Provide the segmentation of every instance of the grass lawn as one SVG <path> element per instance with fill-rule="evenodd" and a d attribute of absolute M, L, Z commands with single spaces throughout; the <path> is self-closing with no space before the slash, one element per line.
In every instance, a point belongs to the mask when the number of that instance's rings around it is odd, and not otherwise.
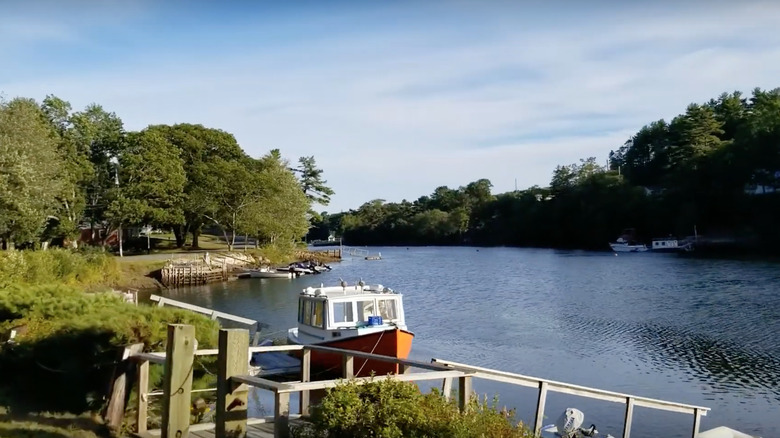
<path fill-rule="evenodd" d="M 8 414 L 4 408 L 0 408 L 0 437 L 7 438 L 100 438 L 109 436 L 108 432 L 100 419 L 89 415 L 49 414 L 30 415 L 19 417 Z"/>

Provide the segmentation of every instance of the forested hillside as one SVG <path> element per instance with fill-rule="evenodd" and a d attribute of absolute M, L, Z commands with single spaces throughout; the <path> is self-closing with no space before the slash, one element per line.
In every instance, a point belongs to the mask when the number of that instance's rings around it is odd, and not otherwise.
<path fill-rule="evenodd" d="M 331 231 L 343 236 L 347 244 L 359 245 L 472 244 L 604 249 L 625 228 L 634 228 L 643 240 L 671 234 L 681 236 L 693 235 L 695 226 L 702 235 L 726 237 L 752 248 L 774 251 L 780 247 L 780 197 L 776 191 L 780 186 L 780 89 L 769 91 L 755 89 L 749 98 L 738 92 L 724 94 L 703 104 L 692 104 L 681 114 L 670 121 L 660 120 L 648 124 L 609 154 L 609 161 L 589 158 L 555 168 L 549 185 L 493 195 L 489 179 L 481 179 L 458 188 L 439 187 L 431 194 L 410 202 L 390 203 L 374 199 L 344 214 L 324 215 L 309 235 L 314 238 L 326 237 Z"/>

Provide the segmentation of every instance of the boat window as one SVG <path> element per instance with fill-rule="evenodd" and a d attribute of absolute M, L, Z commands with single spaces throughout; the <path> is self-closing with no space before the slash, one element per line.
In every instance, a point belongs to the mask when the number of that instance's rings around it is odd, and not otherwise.
<path fill-rule="evenodd" d="M 383 300 L 378 300 L 378 305 L 379 315 L 385 320 L 393 320 L 397 319 L 396 304 L 396 300 L 388 299 Z"/>
<path fill-rule="evenodd" d="M 333 313 L 334 323 L 354 322 L 354 317 L 352 303 L 350 302 L 337 302 L 332 304 L 333 308 Z"/>
<path fill-rule="evenodd" d="M 374 316 L 374 300 L 363 300 L 361 301 L 357 301 L 358 313 L 358 321 L 367 321 L 369 316 Z"/>
<path fill-rule="evenodd" d="M 303 320 L 303 324 L 311 325 L 312 306 L 312 302 L 308 300 L 304 300 Z"/>
<path fill-rule="evenodd" d="M 322 301 L 318 301 L 314 303 L 313 312 L 311 320 L 311 325 L 317 327 L 324 328 L 324 306 Z"/>
<path fill-rule="evenodd" d="M 303 322 L 304 308 L 304 302 L 303 300 L 299 300 L 298 305 L 298 323 Z"/>

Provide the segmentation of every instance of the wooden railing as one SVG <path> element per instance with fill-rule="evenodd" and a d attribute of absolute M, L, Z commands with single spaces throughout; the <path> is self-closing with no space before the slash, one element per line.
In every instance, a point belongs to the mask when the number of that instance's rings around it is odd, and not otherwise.
<path fill-rule="evenodd" d="M 695 438 L 699 430 L 700 418 L 708 413 L 709 408 L 635 396 L 467 365 L 435 358 L 430 363 L 320 346 L 284 345 L 279 346 L 249 347 L 249 332 L 242 329 L 220 329 L 218 349 L 196 350 L 194 327 L 186 325 L 169 325 L 166 353 L 134 353 L 128 357 L 137 366 L 136 383 L 138 398 L 136 422 L 138 435 L 143 437 L 147 429 L 148 396 L 163 394 L 162 437 L 186 437 L 190 430 L 201 429 L 201 424 L 191 428 L 189 423 L 193 364 L 195 356 L 218 355 L 217 387 L 206 390 L 217 390 L 217 399 L 214 425 L 216 437 L 245 436 L 248 424 L 273 420 L 275 437 L 289 437 L 289 420 L 309 414 L 311 391 L 335 387 L 343 379 L 311 381 L 311 355 L 313 351 L 342 355 L 343 378 L 350 378 L 360 385 L 376 379 L 394 379 L 402 381 L 420 381 L 441 380 L 444 397 L 449 397 L 454 380 L 458 383 L 458 406 L 465 410 L 472 392 L 472 379 L 478 378 L 537 388 L 538 394 L 534 426 L 537 436 L 541 431 L 547 393 L 551 391 L 626 404 L 623 438 L 629 438 L 634 406 L 692 414 L 694 418 L 691 437 Z M 299 382 L 279 382 L 248 375 L 249 355 L 253 353 L 278 352 L 301 351 L 301 373 Z M 274 398 L 274 416 L 266 419 L 249 419 L 247 415 L 248 391 L 250 386 L 273 392 Z M 377 360 L 400 365 L 399 374 L 369 378 L 354 378 L 354 359 Z M 149 363 L 165 364 L 163 393 L 149 393 Z M 290 395 L 294 393 L 300 393 L 300 416 L 290 415 Z M 424 370 L 423 372 L 408 373 L 413 368 Z"/>

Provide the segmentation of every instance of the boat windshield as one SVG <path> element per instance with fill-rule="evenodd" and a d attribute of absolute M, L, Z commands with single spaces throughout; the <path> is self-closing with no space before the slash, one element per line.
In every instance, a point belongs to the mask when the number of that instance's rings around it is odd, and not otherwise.
<path fill-rule="evenodd" d="M 321 328 L 324 328 L 324 303 L 320 300 L 315 301 L 309 300 L 299 300 L 299 310 L 298 319 L 299 323 Z"/>
<path fill-rule="evenodd" d="M 363 300 L 357 301 L 358 317 L 358 321 L 368 321 L 368 316 L 375 316 L 374 309 L 374 300 L 373 299 L 369 300 Z"/>

